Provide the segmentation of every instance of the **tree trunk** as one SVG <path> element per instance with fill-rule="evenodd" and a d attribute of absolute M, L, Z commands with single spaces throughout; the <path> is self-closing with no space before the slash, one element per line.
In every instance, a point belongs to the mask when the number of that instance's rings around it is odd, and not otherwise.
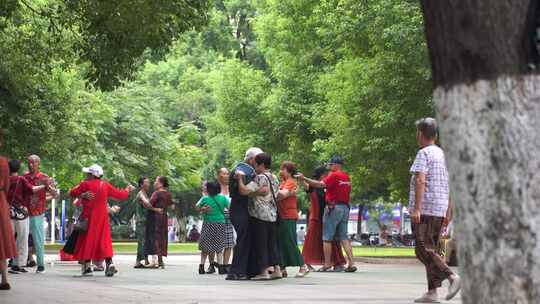
<path fill-rule="evenodd" d="M 535 24 L 537 1 L 485 0 L 454 1 L 446 0 L 422 0 L 426 32 L 435 86 L 434 99 L 440 126 L 440 138 L 446 153 L 450 175 L 451 193 L 455 208 L 456 236 L 458 248 L 460 269 L 463 279 L 462 303 L 538 303 L 540 295 L 540 151 L 540 76 L 528 74 L 527 66 L 531 61 L 531 24 Z"/>
<path fill-rule="evenodd" d="M 358 206 L 358 213 L 357 226 L 357 230 L 356 235 L 357 239 L 361 239 L 362 231 L 362 216 L 364 208 L 364 206 L 365 205 L 361 204 L 359 205 Z"/>

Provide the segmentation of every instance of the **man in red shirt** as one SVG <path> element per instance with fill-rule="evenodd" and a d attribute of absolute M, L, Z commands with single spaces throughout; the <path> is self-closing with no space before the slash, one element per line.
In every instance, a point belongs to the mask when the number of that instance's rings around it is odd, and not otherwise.
<path fill-rule="evenodd" d="M 35 192 L 45 189 L 46 186 L 34 186 L 27 181 L 24 177 L 18 175 L 20 168 L 20 162 L 17 160 L 10 160 L 9 162 L 10 178 L 9 176 L 10 186 L 7 198 L 11 208 L 16 212 L 16 216 L 11 219 L 14 233 L 17 235 L 16 240 L 17 252 L 18 256 L 14 259 L 13 264 L 9 273 L 24 273 L 28 272 L 23 268 L 26 264 L 28 255 L 28 243 L 29 229 L 28 206 L 25 200 L 25 194 L 30 195 Z"/>
<path fill-rule="evenodd" d="M 323 272 L 329 271 L 332 267 L 331 259 L 332 247 L 333 240 L 339 240 L 346 252 L 348 260 L 348 267 L 344 270 L 347 272 L 354 272 L 358 269 L 354 266 L 351 243 L 348 237 L 348 225 L 350 208 L 349 206 L 350 200 L 351 184 L 350 179 L 347 173 L 341 170 L 344 163 L 342 158 L 334 155 L 328 163 L 330 171 L 329 175 L 321 181 L 310 179 L 299 173 L 296 177 L 300 180 L 304 181 L 314 188 L 325 188 L 325 195 L 326 205 L 323 218 L 323 248 L 325 260 L 324 266 L 319 270 Z"/>
<path fill-rule="evenodd" d="M 33 247 L 35 251 L 37 259 L 37 273 L 45 273 L 44 262 L 44 243 L 45 239 L 44 230 L 44 214 L 46 210 L 47 192 L 53 197 L 58 196 L 55 188 L 51 187 L 52 181 L 48 176 L 40 172 L 40 158 L 36 155 L 31 155 L 28 159 L 28 164 L 29 172 L 24 175 L 24 177 L 31 185 L 36 186 L 46 185 L 46 188 L 36 192 L 27 194 L 25 197 L 26 203 L 29 208 L 30 222 L 30 231 L 32 235 L 33 243 Z"/>

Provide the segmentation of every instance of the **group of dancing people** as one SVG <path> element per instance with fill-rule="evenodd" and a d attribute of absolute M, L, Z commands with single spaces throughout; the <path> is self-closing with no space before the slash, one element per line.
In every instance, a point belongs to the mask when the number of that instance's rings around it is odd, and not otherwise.
<path fill-rule="evenodd" d="M 92 276 L 94 271 L 104 270 L 106 276 L 114 276 L 118 271 L 112 260 L 113 252 L 109 220 L 109 213 L 117 212 L 118 208 L 109 208 L 108 199 L 112 198 L 118 201 L 127 200 L 130 192 L 137 188 L 129 184 L 125 189 L 118 189 L 103 179 L 103 169 L 98 164 L 82 169 L 87 178 L 69 192 L 70 196 L 75 199 L 75 204 L 82 206 L 82 211 L 63 251 L 72 254 L 74 259 L 78 260 L 81 265 L 82 276 Z M 169 208 L 174 208 L 171 194 L 168 190 L 169 184 L 167 177 L 163 176 L 157 176 L 153 184 L 154 192 L 150 195 L 149 191 L 151 187 L 149 177 L 140 177 L 138 181 L 138 192 L 135 197 L 135 209 L 137 244 L 137 252 L 135 268 L 164 268 L 163 256 L 167 256 L 168 242 L 168 217 L 167 212 Z M 99 267 L 103 260 L 107 264 L 103 267 Z M 92 267 L 93 263 L 98 267 Z M 148 256 L 152 257 L 150 262 Z"/>
<path fill-rule="evenodd" d="M 350 177 L 341 169 L 345 161 L 336 155 L 325 166 L 315 169 L 311 179 L 298 172 L 294 163 L 287 161 L 280 164 L 279 179 L 271 172 L 272 158 L 258 147 L 247 149 L 244 160 L 229 171 L 225 168 L 219 169 L 217 181 L 208 181 L 203 188 L 203 196 L 195 207 L 203 214 L 204 221 L 199 240 L 201 253 L 200 274 L 218 272 L 227 275 L 226 280 L 268 280 L 288 277 L 288 267 L 298 267 L 297 277 L 304 277 L 314 269 L 312 265 L 323 265 L 317 270 L 323 272 L 336 271 L 355 272 L 351 244 L 347 234 L 351 186 Z M 452 218 L 448 176 L 444 152 L 436 143 L 438 131 L 437 122 L 432 118 L 425 118 L 416 122 L 416 139 L 420 148 L 411 167 L 409 206 L 417 258 L 424 264 L 427 275 L 428 291 L 414 301 L 418 303 L 439 303 L 438 290 L 446 279 L 450 282 L 445 300 L 451 300 L 461 288 L 460 277 L 451 270 L 436 250 L 442 229 Z M 7 259 L 13 259 L 13 273 L 23 273 L 28 253 L 28 236 L 31 231 L 37 262 L 37 273 L 44 273 L 44 215 L 47 201 L 57 195 L 53 180 L 39 171 L 40 157 L 33 155 L 28 158 L 28 172 L 19 177 L 20 163 L 0 156 L 0 290 L 10 289 L 7 274 Z M 106 263 L 105 275 L 112 276 L 118 271 L 112 261 L 113 254 L 110 230 L 108 198 L 126 200 L 135 187 L 129 185 L 124 189 L 118 189 L 103 179 L 103 168 L 95 165 L 82 170 L 87 177 L 70 191 L 70 195 L 78 200 L 83 209 L 77 227 L 73 244 L 73 257 L 81 262 L 83 275 L 91 275 L 90 261 L 103 259 Z M 162 257 L 167 255 L 167 209 L 173 204 L 166 177 L 158 176 L 154 183 L 154 193 L 149 195 L 150 180 L 144 177 L 139 180 L 139 191 L 136 196 L 137 208 L 136 214 L 138 247 L 136 268 L 164 267 Z M 297 194 L 301 187 L 308 192 L 311 202 L 306 240 L 301 253 L 297 245 L 296 227 L 298 216 Z M 210 261 L 209 269 L 204 269 L 207 257 Z M 148 256 L 153 256 L 152 263 L 148 262 Z M 231 250 L 233 258 L 230 265 Z"/>
<path fill-rule="evenodd" d="M 299 267 L 295 277 L 304 277 L 314 270 L 314 265 L 323 265 L 318 271 L 324 272 L 335 271 L 355 272 L 351 244 L 347 234 L 351 185 L 349 177 L 341 168 L 343 161 L 341 157 L 333 157 L 328 164 L 315 170 L 313 180 L 298 172 L 295 163 L 288 161 L 280 163 L 279 179 L 271 172 L 272 156 L 256 147 L 247 150 L 244 161 L 239 163 L 230 173 L 224 168 L 219 169 L 217 181 L 207 181 L 203 187 L 203 196 L 195 206 L 203 215 L 203 224 L 199 241 L 199 248 L 201 252 L 200 274 L 215 272 L 213 268 L 218 268 L 220 274 L 227 274 L 226 280 L 268 280 L 288 277 L 288 267 Z M 296 230 L 299 213 L 297 195 L 301 188 L 300 184 L 309 193 L 311 202 L 307 236 L 302 252 L 298 248 Z M 217 263 L 211 260 L 209 270 L 205 271 L 205 263 L 208 256 L 217 256 Z M 234 246 L 232 265 L 228 265 L 230 250 Z M 343 256 L 342 247 L 345 251 L 347 259 Z M 236 244 L 233 242 L 236 231 Z"/>

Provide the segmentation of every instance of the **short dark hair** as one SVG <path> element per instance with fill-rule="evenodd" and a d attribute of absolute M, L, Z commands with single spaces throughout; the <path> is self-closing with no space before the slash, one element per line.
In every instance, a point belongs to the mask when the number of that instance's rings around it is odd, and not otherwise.
<path fill-rule="evenodd" d="M 259 165 L 263 164 L 266 169 L 269 169 L 271 166 L 272 162 L 272 158 L 270 154 L 266 153 L 261 153 L 256 156 L 255 157 L 255 161 L 257 165 Z"/>
<path fill-rule="evenodd" d="M 329 171 L 327 167 L 323 165 L 318 167 L 314 170 L 313 177 L 314 179 L 318 180 L 320 179 L 322 175 L 326 174 Z"/>
<path fill-rule="evenodd" d="M 437 122 L 434 118 L 428 117 L 417 120 L 415 124 L 418 131 L 422 133 L 422 135 L 428 139 L 432 140 L 436 138 L 437 136 L 438 130 L 438 126 Z"/>
<path fill-rule="evenodd" d="M 141 188 L 143 186 L 144 182 L 144 181 L 148 179 L 146 176 L 141 176 L 138 180 L 138 187 Z"/>
<path fill-rule="evenodd" d="M 289 174 L 293 175 L 297 174 L 297 170 L 296 165 L 294 162 L 290 161 L 285 161 L 281 163 L 281 168 L 284 168 Z"/>
<path fill-rule="evenodd" d="M 208 194 L 211 196 L 213 196 L 217 195 L 221 192 L 221 188 L 220 184 L 216 181 L 209 181 L 206 186 Z"/>
<path fill-rule="evenodd" d="M 158 176 L 158 180 L 162 185 L 163 187 L 168 188 L 169 186 L 168 178 L 164 176 Z"/>
<path fill-rule="evenodd" d="M 10 174 L 12 174 L 18 172 L 20 169 L 21 164 L 20 163 L 18 160 L 12 159 L 14 160 L 10 160 L 8 166 L 9 164 L 9 168 Z"/>

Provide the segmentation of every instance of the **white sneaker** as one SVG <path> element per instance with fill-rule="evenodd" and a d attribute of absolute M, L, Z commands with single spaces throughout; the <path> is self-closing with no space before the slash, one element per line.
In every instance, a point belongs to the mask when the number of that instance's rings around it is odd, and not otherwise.
<path fill-rule="evenodd" d="M 436 293 L 426 293 L 421 297 L 414 300 L 414 303 L 440 303 L 438 296 Z"/>
<path fill-rule="evenodd" d="M 461 287 L 460 277 L 457 275 L 456 274 L 453 280 L 450 284 L 448 288 L 448 293 L 445 299 L 446 300 L 448 301 L 455 297 L 459 291 L 460 291 Z"/>

